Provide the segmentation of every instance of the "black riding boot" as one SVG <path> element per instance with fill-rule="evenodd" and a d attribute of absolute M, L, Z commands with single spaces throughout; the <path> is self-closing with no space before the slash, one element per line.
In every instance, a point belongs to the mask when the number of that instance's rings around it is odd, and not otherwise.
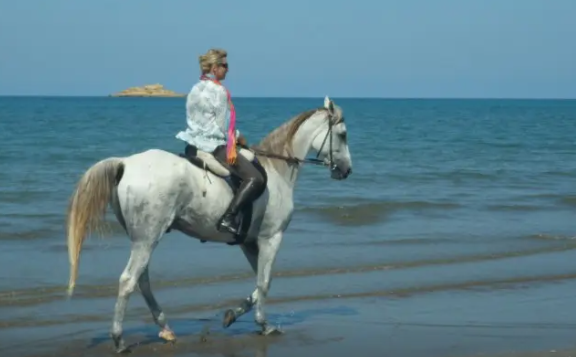
<path fill-rule="evenodd" d="M 217 229 L 222 232 L 228 232 L 234 234 L 236 238 L 241 238 L 243 242 L 244 237 L 239 237 L 240 231 L 238 215 L 245 204 L 250 203 L 254 196 L 258 187 L 249 179 L 242 188 L 242 185 L 232 200 L 227 210 L 218 222 Z"/>

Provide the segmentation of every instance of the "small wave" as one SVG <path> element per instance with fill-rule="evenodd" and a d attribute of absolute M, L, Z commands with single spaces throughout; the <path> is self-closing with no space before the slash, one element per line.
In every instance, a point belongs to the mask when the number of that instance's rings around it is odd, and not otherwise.
<path fill-rule="evenodd" d="M 53 229 L 30 229 L 32 230 L 20 231 L 0 231 L 0 240 L 24 240 L 41 239 L 45 239 L 49 237 L 53 237 L 59 233 L 61 233 Z"/>
<path fill-rule="evenodd" d="M 539 194 L 532 194 L 519 196 L 519 198 L 528 200 L 535 199 L 554 200 L 558 199 L 559 198 L 563 196 L 561 196 L 556 194 L 548 193 L 541 193 Z"/>
<path fill-rule="evenodd" d="M 572 207 L 576 206 L 576 195 L 559 194 L 551 193 L 542 193 L 538 194 L 533 194 L 517 196 L 515 200 L 530 201 L 539 200 L 562 205 Z"/>
<path fill-rule="evenodd" d="M 43 239 L 57 237 L 61 237 L 65 232 L 65 227 L 63 222 L 61 225 L 51 224 L 53 225 L 48 224 L 40 228 L 28 228 L 25 223 L 21 224 L 13 224 L 4 226 L 0 225 L 0 241 L 5 240 L 30 240 Z M 106 237 L 125 234 L 124 230 L 118 222 L 106 222 L 103 232 Z"/>
<path fill-rule="evenodd" d="M 48 191 L 5 191 L 1 192 L 1 197 L 0 202 L 10 204 L 36 204 L 41 201 L 53 198 L 53 193 Z"/>
<path fill-rule="evenodd" d="M 545 200 L 558 204 L 566 206 L 572 207 L 576 206 L 576 195 L 556 194 L 549 193 L 545 194 L 527 195 L 522 197 L 523 199 L 528 200 L 538 199 Z"/>
<path fill-rule="evenodd" d="M 498 178 L 497 176 L 487 173 L 475 171 L 466 171 L 456 170 L 454 171 L 440 172 L 436 172 L 430 173 L 426 176 L 437 178 L 449 180 L 453 181 L 474 180 L 486 180 L 490 181 Z"/>
<path fill-rule="evenodd" d="M 434 245 L 438 244 L 447 243 L 457 242 L 457 240 L 446 238 L 402 238 L 400 239 L 394 239 L 372 240 L 362 241 L 344 242 L 340 242 L 330 243 L 333 245 L 347 246 L 348 245 L 359 246 L 357 245 L 380 246 L 385 246 L 392 245 L 390 246 L 407 245 L 411 246 L 414 245 Z M 318 245 L 325 245 L 325 243 L 318 243 Z"/>
<path fill-rule="evenodd" d="M 571 206 L 576 206 L 576 196 L 572 195 L 570 196 L 564 196 L 560 198 L 559 197 L 559 202 L 564 205 Z"/>
<path fill-rule="evenodd" d="M 476 144 L 481 145 L 492 149 L 497 148 L 503 149 L 510 148 L 522 148 L 526 145 L 525 144 L 520 142 L 511 142 L 491 141 L 480 141 Z"/>
<path fill-rule="evenodd" d="M 380 201 L 376 202 L 359 203 L 355 205 L 335 206 L 307 207 L 301 208 L 299 212 L 319 215 L 335 223 L 343 225 L 364 225 L 378 223 L 386 219 L 394 213 L 401 211 L 420 211 L 424 210 L 437 211 L 460 208 L 459 204 L 453 203 L 421 201 Z"/>
<path fill-rule="evenodd" d="M 544 175 L 552 176 L 565 177 L 576 177 L 576 172 L 572 171 L 547 171 L 542 173 Z"/>
<path fill-rule="evenodd" d="M 551 240 L 556 241 L 571 241 L 576 240 L 576 236 L 555 235 L 543 234 L 534 234 L 527 237 L 530 239 L 544 240 L 551 241 Z"/>
<path fill-rule="evenodd" d="M 17 212 L 19 213 L 4 213 L 0 215 L 2 217 L 12 219 L 44 219 L 64 221 L 64 214 L 48 213 L 41 213 L 35 212 L 23 213 Z"/>
<path fill-rule="evenodd" d="M 495 211 L 521 212 L 525 212 L 542 210 L 544 208 L 541 206 L 536 205 L 520 204 L 498 204 L 494 205 L 489 205 L 487 206 L 488 210 Z"/>

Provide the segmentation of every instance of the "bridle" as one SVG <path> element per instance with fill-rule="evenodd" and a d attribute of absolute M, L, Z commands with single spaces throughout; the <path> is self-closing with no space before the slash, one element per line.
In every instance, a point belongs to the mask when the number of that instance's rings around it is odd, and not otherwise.
<path fill-rule="evenodd" d="M 332 137 L 333 127 L 343 121 L 341 118 L 338 122 L 334 122 L 334 114 L 328 113 L 328 130 L 320 147 L 317 153 L 316 158 L 308 158 L 300 159 L 290 156 L 286 156 L 262 151 L 256 148 L 250 148 L 250 150 L 257 154 L 270 158 L 282 160 L 286 161 L 288 164 L 299 165 L 306 163 L 322 166 L 329 166 L 331 170 L 335 170 L 336 166 L 333 159 L 333 139 Z M 328 140 L 329 150 L 329 158 L 328 163 L 324 160 L 319 159 L 319 156 L 326 143 Z"/>

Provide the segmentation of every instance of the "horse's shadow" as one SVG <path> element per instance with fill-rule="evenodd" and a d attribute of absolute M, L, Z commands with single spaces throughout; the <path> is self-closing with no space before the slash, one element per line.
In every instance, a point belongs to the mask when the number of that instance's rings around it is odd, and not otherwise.
<path fill-rule="evenodd" d="M 257 336 L 260 332 L 255 324 L 253 317 L 253 311 L 243 316 L 228 328 L 222 328 L 222 314 L 218 314 L 212 317 L 196 319 L 173 318 L 169 321 L 171 329 L 175 331 L 178 339 L 183 339 L 192 340 L 195 336 L 198 342 L 203 342 L 207 339 L 217 337 L 232 338 L 238 336 L 252 335 Z M 299 325 L 314 317 L 323 315 L 340 316 L 345 316 L 358 315 L 357 311 L 346 306 L 318 309 L 311 309 L 289 312 L 291 313 L 278 314 L 268 313 L 269 322 L 281 330 L 285 327 L 290 327 Z M 142 326 L 124 329 L 124 335 L 125 339 L 129 340 L 137 336 L 140 341 L 129 345 L 131 350 L 136 347 L 167 343 L 158 337 L 158 327 L 152 323 L 146 323 Z M 103 344 L 112 343 L 108 333 L 102 332 L 93 338 L 87 348 L 91 349 Z"/>

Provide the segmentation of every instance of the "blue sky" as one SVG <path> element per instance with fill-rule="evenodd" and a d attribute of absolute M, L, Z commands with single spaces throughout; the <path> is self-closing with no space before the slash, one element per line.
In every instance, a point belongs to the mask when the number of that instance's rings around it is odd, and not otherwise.
<path fill-rule="evenodd" d="M 576 0 L 395 0 L 293 0 L 289 1 L 223 0 L 216 1 L 176 0 L 165 1 L 137 0 L 0 0 L 0 95 L 105 95 L 132 86 L 158 82 L 173 90 L 187 92 L 198 78 L 198 56 L 212 46 L 229 50 L 230 73 L 226 83 L 234 96 L 291 96 L 302 97 L 330 95 L 336 97 L 478 97 L 576 98 Z"/>

